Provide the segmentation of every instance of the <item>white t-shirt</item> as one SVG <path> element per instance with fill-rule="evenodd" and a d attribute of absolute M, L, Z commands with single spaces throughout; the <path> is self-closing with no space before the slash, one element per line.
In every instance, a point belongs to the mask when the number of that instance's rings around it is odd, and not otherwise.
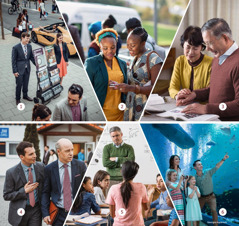
<path fill-rule="evenodd" d="M 95 187 L 94 188 L 94 193 L 96 200 L 96 201 L 98 205 L 102 205 L 105 204 L 105 197 L 101 188 L 97 186 Z"/>

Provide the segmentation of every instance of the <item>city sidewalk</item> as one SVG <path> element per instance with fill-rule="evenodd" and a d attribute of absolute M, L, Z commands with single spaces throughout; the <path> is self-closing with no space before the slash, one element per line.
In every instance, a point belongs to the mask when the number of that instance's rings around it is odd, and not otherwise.
<path fill-rule="evenodd" d="M 0 69 L 0 121 L 31 121 L 32 109 L 35 103 L 21 99 L 21 102 L 25 104 L 25 110 L 21 111 L 18 110 L 15 101 L 15 80 L 14 76 L 12 72 L 11 57 L 11 51 L 13 46 L 19 43 L 19 39 L 12 36 L 10 31 L 4 28 L 5 36 L 5 40 L 0 39 L 0 62 L 1 60 Z M 76 64 L 72 63 L 70 58 L 68 69 L 68 74 L 64 77 L 62 86 L 63 85 L 64 89 L 59 97 L 51 100 L 51 101 L 47 106 L 53 111 L 56 103 L 58 103 L 62 98 L 66 98 L 68 93 L 68 88 L 74 83 L 79 84 L 83 87 L 84 91 L 83 96 L 87 99 L 88 113 L 90 121 L 105 121 L 105 119 L 98 101 L 93 90 L 87 75 L 82 67 L 77 66 Z M 29 88 L 28 94 L 31 98 L 36 96 L 37 85 L 36 70 L 35 66 L 31 62 L 31 72 L 28 89 Z M 39 48 L 40 46 L 36 44 L 31 43 L 33 50 Z"/>

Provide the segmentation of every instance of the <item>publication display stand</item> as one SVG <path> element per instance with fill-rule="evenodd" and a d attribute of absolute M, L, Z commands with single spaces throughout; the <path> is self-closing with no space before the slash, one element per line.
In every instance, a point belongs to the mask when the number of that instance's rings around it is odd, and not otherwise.
<path fill-rule="evenodd" d="M 60 84 L 59 69 L 57 67 L 56 59 L 53 46 L 48 46 L 44 48 L 39 48 L 35 50 L 33 50 L 33 54 L 35 59 L 36 64 L 37 86 L 36 96 L 34 99 L 34 103 L 39 103 L 39 99 L 40 99 L 42 104 L 48 104 L 51 100 L 52 98 L 56 98 L 61 95 L 60 94 L 63 89 L 61 85 Z"/>

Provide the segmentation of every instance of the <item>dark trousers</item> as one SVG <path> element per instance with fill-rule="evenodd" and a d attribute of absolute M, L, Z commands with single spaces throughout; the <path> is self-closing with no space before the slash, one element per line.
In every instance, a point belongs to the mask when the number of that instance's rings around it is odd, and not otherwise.
<path fill-rule="evenodd" d="M 16 100 L 20 100 L 21 98 L 21 89 L 23 92 L 23 98 L 27 97 L 28 96 L 27 92 L 28 94 L 28 86 L 30 74 L 30 70 L 29 72 L 27 69 L 26 67 L 25 70 L 23 74 L 19 74 L 17 78 L 16 76 Z"/>
<path fill-rule="evenodd" d="M 26 206 L 25 211 L 25 213 L 19 225 L 17 226 L 41 226 L 42 224 L 42 215 L 40 205 L 34 206 L 36 207 Z"/>
<path fill-rule="evenodd" d="M 69 212 L 65 212 L 65 210 L 60 208 L 59 209 L 58 214 L 55 220 L 52 225 L 53 226 L 61 226 L 63 225 L 68 213 Z"/>
<path fill-rule="evenodd" d="M 44 17 L 44 14 L 42 13 L 42 9 L 40 12 L 40 18 Z"/>

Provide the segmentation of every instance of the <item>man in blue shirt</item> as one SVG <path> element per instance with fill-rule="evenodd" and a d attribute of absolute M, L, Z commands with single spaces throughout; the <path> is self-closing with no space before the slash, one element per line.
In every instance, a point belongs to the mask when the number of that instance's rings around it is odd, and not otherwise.
<path fill-rule="evenodd" d="M 3 196 L 6 201 L 10 201 L 9 210 L 8 220 L 11 225 L 26 226 L 42 226 L 42 218 L 40 206 L 41 204 L 41 197 L 42 189 L 44 181 L 44 164 L 36 161 L 36 155 L 35 150 L 32 143 L 24 141 L 18 144 L 16 150 L 21 162 L 15 166 L 7 170 L 4 185 Z"/>
<path fill-rule="evenodd" d="M 196 187 L 197 185 L 200 191 L 201 195 L 199 199 L 199 201 L 201 209 L 203 208 L 205 204 L 207 204 L 211 210 L 214 224 L 216 226 L 218 225 L 218 218 L 216 204 L 216 199 L 215 195 L 213 191 L 213 182 L 212 177 L 216 172 L 229 157 L 227 154 L 222 158 L 223 159 L 219 162 L 218 162 L 214 168 L 210 168 L 203 171 L 203 166 L 200 160 L 196 160 L 193 164 L 193 166 L 196 171 L 195 180 L 196 178 Z"/>

